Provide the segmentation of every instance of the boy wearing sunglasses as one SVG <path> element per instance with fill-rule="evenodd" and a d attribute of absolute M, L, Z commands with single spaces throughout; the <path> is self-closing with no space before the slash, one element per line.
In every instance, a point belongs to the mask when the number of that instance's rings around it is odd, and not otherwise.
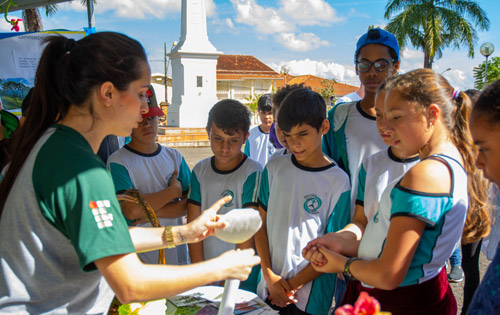
<path fill-rule="evenodd" d="M 376 128 L 375 95 L 378 88 L 386 79 L 398 73 L 399 69 L 399 45 L 394 35 L 380 28 L 374 28 L 365 33 L 357 42 L 354 61 L 357 75 L 365 89 L 365 96 L 359 101 L 338 104 L 329 111 L 328 118 L 331 128 L 323 138 L 323 152 L 334 160 L 347 172 L 351 180 L 351 218 L 355 207 L 358 183 L 358 174 L 362 161 L 367 157 L 387 147 L 379 135 Z M 342 283 L 337 283 L 335 295 L 336 303 L 339 303 L 344 292 Z"/>

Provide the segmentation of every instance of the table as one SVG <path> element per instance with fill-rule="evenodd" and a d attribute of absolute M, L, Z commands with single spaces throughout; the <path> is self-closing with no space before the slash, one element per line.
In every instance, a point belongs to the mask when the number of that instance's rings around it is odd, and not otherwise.
<path fill-rule="evenodd" d="M 218 305 L 221 301 L 224 288 L 217 286 L 201 286 L 185 292 L 171 298 L 148 302 L 145 306 L 144 303 L 131 303 L 128 311 L 131 312 L 135 311 L 134 314 L 145 315 L 218 315 Z M 278 314 L 253 292 L 238 289 L 236 297 L 236 305 L 234 315 L 265 315 Z"/>

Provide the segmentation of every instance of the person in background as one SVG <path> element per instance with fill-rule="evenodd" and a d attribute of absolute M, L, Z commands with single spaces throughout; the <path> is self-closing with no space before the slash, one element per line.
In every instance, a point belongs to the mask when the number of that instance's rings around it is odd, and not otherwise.
<path fill-rule="evenodd" d="M 484 176 L 498 187 L 500 184 L 500 145 L 498 140 L 500 137 L 500 80 L 497 80 L 484 89 L 477 100 L 473 108 L 469 124 L 473 139 L 478 148 L 479 153 L 477 157 L 476 166 L 483 171 Z M 500 282 L 500 255 L 499 244 L 497 244 L 496 253 L 491 262 L 467 310 L 467 314 L 498 314 L 500 311 Z"/>
<path fill-rule="evenodd" d="M 247 156 L 256 161 L 263 167 L 265 166 L 270 157 L 276 149 L 270 140 L 269 134 L 271 126 L 273 122 L 271 98 L 271 94 L 263 94 L 258 101 L 258 113 L 261 124 L 251 129 L 248 137 L 245 143 L 244 152 Z"/>
<path fill-rule="evenodd" d="M 186 215 L 186 198 L 189 190 L 190 180 L 190 170 L 181 153 L 175 149 L 163 146 L 155 141 L 158 133 L 158 118 L 165 115 L 159 107 L 152 86 L 147 90 L 148 112 L 142 115 L 142 121 L 137 128 L 132 129 L 131 141 L 126 145 L 111 155 L 108 160 L 108 168 L 111 172 L 116 192 L 118 195 L 129 189 L 135 188 L 141 193 L 142 197 L 153 209 L 161 226 L 182 225 L 182 217 Z M 143 209 L 137 203 L 122 201 L 121 206 L 124 215 L 132 224 L 143 227 L 150 226 Z M 166 264 L 178 265 L 189 264 L 188 247 L 184 244 L 175 248 L 165 250 L 165 260 Z M 158 263 L 158 252 L 152 252 L 140 253 L 139 256 L 145 263 L 152 264 Z"/>
<path fill-rule="evenodd" d="M 358 90 L 355 91 L 351 93 L 345 95 L 341 97 L 336 100 L 335 105 L 342 103 L 346 103 L 356 101 L 362 100 L 364 98 L 365 94 L 363 85 L 361 84 Z"/>
<path fill-rule="evenodd" d="M 280 107 L 282 102 L 289 93 L 294 90 L 301 88 L 305 88 L 305 85 L 302 83 L 298 84 L 286 85 L 280 88 L 277 92 L 273 94 L 271 98 L 272 106 L 273 118 L 275 122 L 275 126 L 277 141 L 280 143 L 281 147 L 274 152 L 270 158 L 271 159 L 277 156 L 285 155 L 286 154 L 290 154 L 291 152 L 286 139 L 281 129 L 276 123 L 279 112 Z"/>

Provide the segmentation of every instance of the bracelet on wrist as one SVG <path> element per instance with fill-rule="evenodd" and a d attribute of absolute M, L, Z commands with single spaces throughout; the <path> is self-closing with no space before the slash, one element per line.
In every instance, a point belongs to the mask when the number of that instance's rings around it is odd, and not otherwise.
<path fill-rule="evenodd" d="M 360 260 L 360 258 L 356 257 L 352 257 L 348 259 L 345 264 L 343 274 L 349 278 L 349 279 L 353 280 L 356 278 L 351 274 L 350 270 L 350 266 L 352 262 L 356 260 Z"/>
<path fill-rule="evenodd" d="M 169 249 L 177 247 L 176 246 L 173 237 L 172 226 L 166 226 L 164 230 L 164 236 L 166 243 L 166 248 Z"/>

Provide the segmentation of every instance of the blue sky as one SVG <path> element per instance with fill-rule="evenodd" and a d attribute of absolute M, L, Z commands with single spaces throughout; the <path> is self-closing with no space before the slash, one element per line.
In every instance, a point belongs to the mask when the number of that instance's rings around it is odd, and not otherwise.
<path fill-rule="evenodd" d="M 358 85 L 359 81 L 354 71 L 353 56 L 357 39 L 366 31 L 369 25 L 384 26 L 389 22 L 383 17 L 387 1 L 383 0 L 207 0 L 207 23 L 209 39 L 218 50 L 226 54 L 238 54 L 253 55 L 279 72 L 282 65 L 287 64 L 294 75 L 311 74 L 334 79 L 344 83 Z M 146 49 L 153 73 L 164 71 L 163 58 L 164 42 L 169 47 L 180 38 L 181 0 L 98 0 L 96 7 L 95 22 L 97 31 L 116 31 L 124 33 L 140 41 Z M 439 72 L 452 68 L 444 73 L 452 84 L 462 89 L 473 87 L 473 68 L 486 59 L 479 52 L 479 46 L 486 41 L 494 43 L 496 50 L 492 56 L 500 56 L 500 11 L 498 7 L 498 0 L 477 1 L 487 13 L 491 23 L 489 31 L 479 32 L 475 57 L 470 59 L 465 48 L 459 50 L 450 48 L 445 49 L 443 58 L 435 61 L 433 69 Z M 59 12 L 49 19 L 42 10 L 44 29 L 59 29 L 80 30 L 87 25 L 87 10 L 78 1 L 59 4 Z M 401 73 L 423 66 L 423 53 L 413 47 L 407 47 L 402 52 Z M 7 31 L 9 24 L 0 22 L 0 31 Z M 21 17 L 19 11 L 9 15 L 9 17 Z"/>

